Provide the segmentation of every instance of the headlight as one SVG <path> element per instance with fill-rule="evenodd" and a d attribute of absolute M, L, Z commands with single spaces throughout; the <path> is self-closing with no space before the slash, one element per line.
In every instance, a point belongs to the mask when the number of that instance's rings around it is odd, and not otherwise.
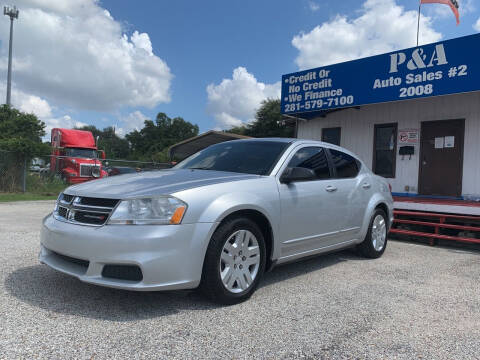
<path fill-rule="evenodd" d="M 127 200 L 123 200 L 115 209 L 107 224 L 149 225 L 153 224 L 157 225 L 180 224 L 188 205 L 174 197 L 168 196 L 162 196 L 160 197 L 146 198 Z"/>

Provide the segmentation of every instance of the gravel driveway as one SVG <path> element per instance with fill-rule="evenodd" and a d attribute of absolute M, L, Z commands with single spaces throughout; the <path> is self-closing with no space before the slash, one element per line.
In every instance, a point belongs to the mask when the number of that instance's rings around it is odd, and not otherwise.
<path fill-rule="evenodd" d="M 53 207 L 53 202 L 24 202 L 0 205 L 0 359 L 32 358 L 81 359 L 128 358 L 231 358 L 240 359 L 249 358 L 289 359 L 293 358 L 332 359 L 340 358 L 397 359 L 480 359 L 480 251 L 468 251 L 391 241 L 384 256 L 377 260 L 365 260 L 348 251 L 315 258 L 277 268 L 266 275 L 259 289 L 248 302 L 230 307 L 220 307 L 207 302 L 195 292 L 139 293 L 108 289 L 84 284 L 73 278 L 56 272 L 37 262 L 40 221 Z"/>

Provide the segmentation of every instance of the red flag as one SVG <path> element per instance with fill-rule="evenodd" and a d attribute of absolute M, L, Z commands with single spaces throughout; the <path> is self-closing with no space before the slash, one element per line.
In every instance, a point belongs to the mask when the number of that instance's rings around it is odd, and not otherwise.
<path fill-rule="evenodd" d="M 460 23 L 460 19 L 459 10 L 458 12 L 459 7 L 458 0 L 421 0 L 421 4 L 434 3 L 438 3 L 442 4 L 449 5 L 454 14 L 455 14 L 457 25 Z"/>

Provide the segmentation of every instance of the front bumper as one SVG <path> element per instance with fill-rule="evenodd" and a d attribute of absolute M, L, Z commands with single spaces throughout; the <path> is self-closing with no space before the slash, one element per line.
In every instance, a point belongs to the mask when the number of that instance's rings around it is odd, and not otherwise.
<path fill-rule="evenodd" d="M 205 223 L 155 226 L 149 225 L 108 225 L 100 227 L 85 226 L 60 222 L 49 215 L 44 219 L 41 234 L 41 248 L 39 258 L 40 262 L 62 272 L 76 277 L 84 282 L 116 288 L 141 291 L 188 289 L 197 287 L 200 282 L 204 258 L 210 238 L 216 226 L 216 223 Z M 105 265 L 133 265 L 140 267 L 143 277 L 141 281 L 135 281 L 105 277 L 102 274 Z M 78 261 L 68 261 L 68 257 Z"/>

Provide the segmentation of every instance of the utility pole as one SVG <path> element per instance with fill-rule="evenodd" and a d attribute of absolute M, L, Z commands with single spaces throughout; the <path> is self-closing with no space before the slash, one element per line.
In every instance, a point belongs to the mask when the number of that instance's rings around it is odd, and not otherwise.
<path fill-rule="evenodd" d="M 10 26 L 10 32 L 9 49 L 8 72 L 7 83 L 7 87 L 6 104 L 11 106 L 11 88 L 12 66 L 12 53 L 13 31 L 13 25 L 14 19 L 18 19 L 19 11 L 15 6 L 12 8 L 5 6 L 4 9 L 4 15 L 9 16 L 11 21 Z"/>
<path fill-rule="evenodd" d="M 421 8 L 422 2 L 420 1 L 418 9 L 418 15 L 417 32 L 417 48 L 419 44 L 419 38 L 420 24 Z"/>

